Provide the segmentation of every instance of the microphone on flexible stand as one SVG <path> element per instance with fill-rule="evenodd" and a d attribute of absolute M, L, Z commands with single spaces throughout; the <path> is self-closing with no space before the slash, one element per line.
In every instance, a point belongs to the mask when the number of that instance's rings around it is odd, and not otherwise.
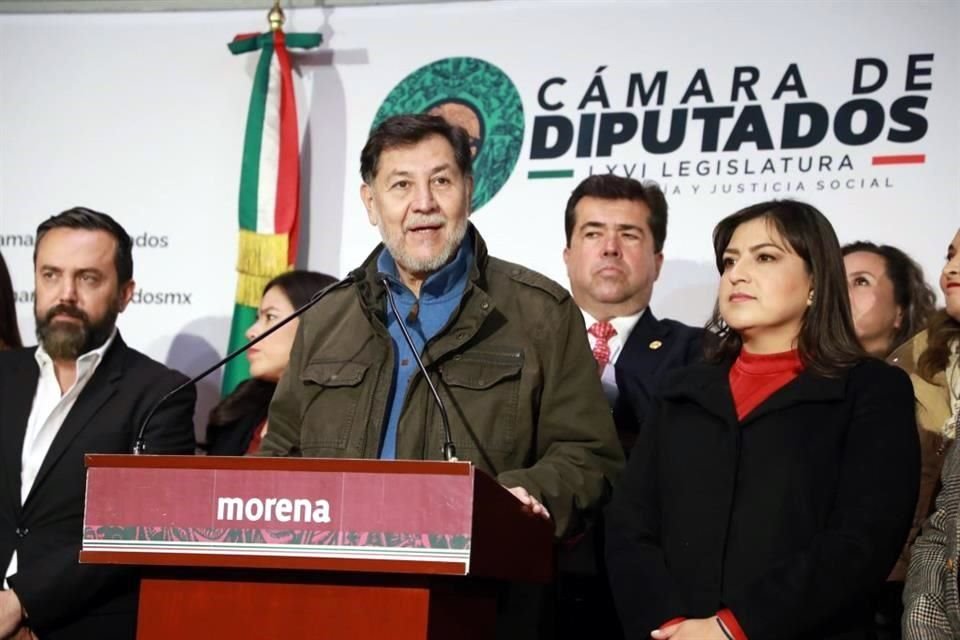
<path fill-rule="evenodd" d="M 455 445 L 452 439 L 447 411 L 437 390 L 431 379 L 427 370 L 422 361 L 415 345 L 405 326 L 393 294 L 390 289 L 388 275 L 378 272 L 378 277 L 384 285 L 387 297 L 394 316 L 424 378 L 433 396 L 441 416 L 444 440 L 442 451 L 444 461 L 458 461 Z M 415 304 L 414 309 L 418 310 L 419 305 Z"/>
<path fill-rule="evenodd" d="M 184 389 L 194 384 L 246 351 L 310 309 L 330 291 L 352 281 L 353 277 L 349 275 L 342 280 L 335 282 L 320 290 L 306 303 L 276 324 L 255 338 L 235 350 L 199 374 L 176 387 L 165 395 L 151 408 L 138 431 L 132 451 L 134 455 L 144 454 L 146 447 L 145 432 L 155 412 L 169 399 Z"/>

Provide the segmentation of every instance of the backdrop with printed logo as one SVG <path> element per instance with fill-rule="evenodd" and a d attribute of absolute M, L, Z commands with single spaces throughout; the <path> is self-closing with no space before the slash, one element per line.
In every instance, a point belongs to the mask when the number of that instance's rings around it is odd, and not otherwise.
<path fill-rule="evenodd" d="M 379 240 L 359 201 L 359 154 L 370 128 L 390 114 L 433 110 L 466 127 L 475 151 L 474 221 L 494 255 L 530 266 L 565 284 L 563 211 L 569 193 L 586 175 L 609 172 L 661 183 L 671 209 L 664 266 L 651 303 L 654 313 L 701 325 L 713 304 L 717 279 L 710 234 L 718 219 L 752 202 L 790 196 L 809 201 L 828 214 L 842 242 L 864 239 L 895 244 L 917 258 L 935 285 L 947 244 L 960 224 L 960 73 L 960 4 L 953 2 L 639 2 L 504 0 L 491 2 L 290 10 L 287 31 L 322 33 L 324 41 L 317 51 L 293 54 L 299 76 L 303 185 L 301 264 L 340 276 L 360 263 Z M 197 373 L 226 347 L 235 282 L 237 196 L 243 133 L 254 60 L 231 56 L 225 45 L 236 34 L 265 29 L 264 11 L 2 16 L 0 25 L 0 248 L 13 274 L 22 332 L 33 344 L 33 232 L 43 218 L 77 204 L 107 211 L 134 236 L 137 295 L 119 322 L 126 342 L 188 373 Z M 202 385 L 200 413 L 216 398 L 218 380 Z"/>

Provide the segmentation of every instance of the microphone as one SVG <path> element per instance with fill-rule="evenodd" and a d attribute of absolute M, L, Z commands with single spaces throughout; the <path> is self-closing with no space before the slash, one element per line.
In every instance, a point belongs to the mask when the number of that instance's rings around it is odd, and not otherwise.
<path fill-rule="evenodd" d="M 134 455 L 144 454 L 146 448 L 145 435 L 146 429 L 156 411 L 169 399 L 184 389 L 196 383 L 249 349 L 307 311 L 323 298 L 328 292 L 345 284 L 353 281 L 353 275 L 349 274 L 343 279 L 331 284 L 314 294 L 309 301 L 294 311 L 288 316 L 255 338 L 235 350 L 199 374 L 176 387 L 165 395 L 153 406 L 140 426 L 132 451 Z"/>
<path fill-rule="evenodd" d="M 441 398 L 422 361 L 415 345 L 405 326 L 394 297 L 389 286 L 388 275 L 378 272 L 378 277 L 384 286 L 388 300 L 394 316 L 423 376 L 433 396 L 441 417 L 444 440 L 442 451 L 444 460 L 453 462 L 458 461 L 455 445 L 452 439 L 447 412 Z M 418 309 L 420 304 L 415 304 L 414 309 Z"/>

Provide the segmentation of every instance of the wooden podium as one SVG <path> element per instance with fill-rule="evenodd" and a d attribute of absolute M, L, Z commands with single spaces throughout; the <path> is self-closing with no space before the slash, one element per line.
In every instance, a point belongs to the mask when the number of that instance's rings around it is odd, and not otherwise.
<path fill-rule="evenodd" d="M 87 482 L 81 562 L 143 566 L 138 619 L 138 639 L 197 638 L 257 639 L 296 638 L 486 639 L 494 636 L 497 596 L 503 582 L 547 582 L 552 572 L 552 524 L 523 511 L 521 504 L 494 480 L 468 463 L 283 458 L 87 455 Z"/>

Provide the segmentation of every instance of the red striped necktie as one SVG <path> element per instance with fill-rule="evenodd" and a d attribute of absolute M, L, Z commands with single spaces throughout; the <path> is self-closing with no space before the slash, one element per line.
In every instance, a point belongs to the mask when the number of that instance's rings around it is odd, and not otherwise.
<path fill-rule="evenodd" d="M 616 335 L 618 331 L 608 322 L 605 321 L 601 322 L 596 322 L 588 329 L 588 333 L 596 338 L 592 351 L 594 357 L 598 364 L 599 371 L 602 373 L 603 369 L 610 361 L 611 352 L 610 351 L 609 339 Z"/>

